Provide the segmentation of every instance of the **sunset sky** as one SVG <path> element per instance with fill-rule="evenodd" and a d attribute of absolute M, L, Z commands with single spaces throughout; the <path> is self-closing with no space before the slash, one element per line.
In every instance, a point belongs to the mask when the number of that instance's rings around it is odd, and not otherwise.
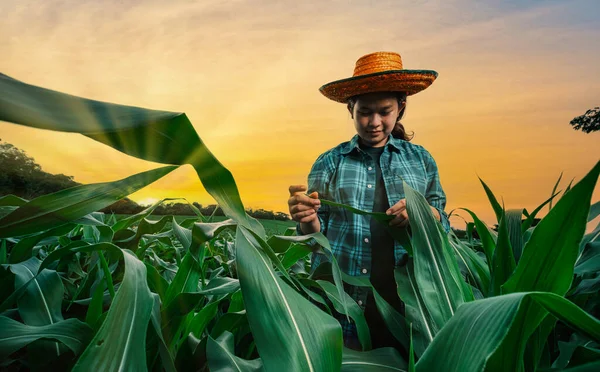
<path fill-rule="evenodd" d="M 580 180 L 600 158 L 600 132 L 588 134 L 573 130 L 569 120 L 600 104 L 600 1 L 367 0 L 357 1 L 143 1 L 1 0 L 0 5 L 0 72 L 31 84 L 97 100 L 186 113 L 208 147 L 235 176 L 245 207 L 287 212 L 288 185 L 305 183 L 310 167 L 319 154 L 351 138 L 355 131 L 345 106 L 322 97 L 317 88 L 328 82 L 351 76 L 356 58 L 374 51 L 400 52 L 406 69 L 435 69 L 440 75 L 430 88 L 408 99 L 404 126 L 415 133 L 413 142 L 424 146 L 435 157 L 447 199 L 447 211 L 460 207 L 472 209 L 491 225 L 494 215 L 477 177 L 482 177 L 508 208 L 534 208 L 548 198 L 560 173 L 564 172 L 561 190 L 571 179 Z M 123 154 L 81 135 L 51 132 L 0 122 L 0 138 L 28 152 L 47 172 L 71 175 L 81 184 L 116 180 L 158 166 Z M 201 184 L 191 166 L 185 166 L 130 197 L 144 204 L 163 197 L 182 197 L 205 204 L 214 203 Z M 452 218 L 453 226 L 465 228 L 461 218 Z M 592 199 L 600 201 L 600 186 Z"/>

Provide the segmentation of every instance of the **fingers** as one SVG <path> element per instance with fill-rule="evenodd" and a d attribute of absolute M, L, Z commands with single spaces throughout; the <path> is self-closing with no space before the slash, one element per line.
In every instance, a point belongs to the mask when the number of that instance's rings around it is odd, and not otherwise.
<path fill-rule="evenodd" d="M 403 211 L 399 213 L 396 217 L 389 222 L 390 227 L 391 226 L 398 227 L 404 227 L 409 224 L 408 214 L 405 208 Z"/>
<path fill-rule="evenodd" d="M 406 210 L 406 199 L 402 199 L 399 201 L 387 210 L 386 213 L 388 215 L 397 215 L 403 211 L 404 210 Z"/>
<path fill-rule="evenodd" d="M 305 193 L 307 191 L 307 187 L 304 185 L 291 185 L 290 187 L 289 185 L 289 190 L 290 196 L 297 195 L 295 194 L 302 193 L 302 194 Z"/>
<path fill-rule="evenodd" d="M 314 192 L 309 195 L 306 195 L 307 187 L 304 185 L 292 185 L 289 187 L 290 197 L 288 200 L 290 215 L 295 222 L 306 223 L 311 222 L 318 218 L 317 215 L 317 211 L 322 204 L 318 198 L 318 193 Z"/>

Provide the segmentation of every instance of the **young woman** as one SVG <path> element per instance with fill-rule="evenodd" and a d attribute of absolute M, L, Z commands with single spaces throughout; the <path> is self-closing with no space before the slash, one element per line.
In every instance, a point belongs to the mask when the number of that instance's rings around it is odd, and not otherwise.
<path fill-rule="evenodd" d="M 368 217 L 350 213 L 340 208 L 332 208 L 321 204 L 320 198 L 348 205 L 365 211 L 382 212 L 395 217 L 389 223 L 391 228 L 407 227 L 409 223 L 402 180 L 425 196 L 434 214 L 448 233 L 450 228 L 447 215 L 444 211 L 446 200 L 434 159 L 423 147 L 412 143 L 400 121 L 406 109 L 406 97 L 426 89 L 437 78 L 437 72 L 429 70 L 403 70 L 400 54 L 387 52 L 377 52 L 358 58 L 352 77 L 328 83 L 320 88 L 321 93 L 334 101 L 346 104 L 353 120 L 357 133 L 350 141 L 342 143 L 320 155 L 315 162 L 308 177 L 308 185 L 290 185 L 289 211 L 294 221 L 298 222 L 298 234 L 307 234 L 320 231 L 326 235 L 341 269 L 349 275 L 368 275 L 377 292 L 400 312 L 404 312 L 403 304 L 397 296 L 393 268 L 406 264 L 408 257 L 405 249 L 390 236 L 388 227 Z M 392 346 L 401 347 L 388 331 L 375 306 L 371 291 L 365 288 L 350 287 L 346 290 L 364 310 L 371 333 L 373 347 Z M 340 318 L 344 331 L 344 340 L 347 347 L 359 349 L 355 326 Z M 322 262 L 324 255 L 313 254 L 312 261 L 313 270 Z"/>

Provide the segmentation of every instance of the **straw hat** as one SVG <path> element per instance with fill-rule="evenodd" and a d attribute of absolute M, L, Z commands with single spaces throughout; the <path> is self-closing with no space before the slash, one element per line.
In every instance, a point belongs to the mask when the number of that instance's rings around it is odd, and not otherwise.
<path fill-rule="evenodd" d="M 363 56 L 358 59 L 355 66 L 354 72 L 352 77 L 334 81 L 324 85 L 318 89 L 328 98 L 345 104 L 350 97 L 366 93 L 389 91 L 393 91 L 406 92 L 408 96 L 415 94 L 425 89 L 431 85 L 438 75 L 434 70 L 411 70 L 403 69 L 401 57 L 398 53 L 390 52 L 375 52 Z"/>

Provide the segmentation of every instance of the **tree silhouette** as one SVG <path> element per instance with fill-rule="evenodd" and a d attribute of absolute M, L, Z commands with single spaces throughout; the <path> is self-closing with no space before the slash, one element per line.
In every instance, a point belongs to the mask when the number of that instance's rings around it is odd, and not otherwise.
<path fill-rule="evenodd" d="M 596 107 L 586 111 L 586 113 L 573 119 L 570 123 L 576 131 L 580 129 L 584 132 L 587 133 L 600 130 L 600 107 Z"/>

